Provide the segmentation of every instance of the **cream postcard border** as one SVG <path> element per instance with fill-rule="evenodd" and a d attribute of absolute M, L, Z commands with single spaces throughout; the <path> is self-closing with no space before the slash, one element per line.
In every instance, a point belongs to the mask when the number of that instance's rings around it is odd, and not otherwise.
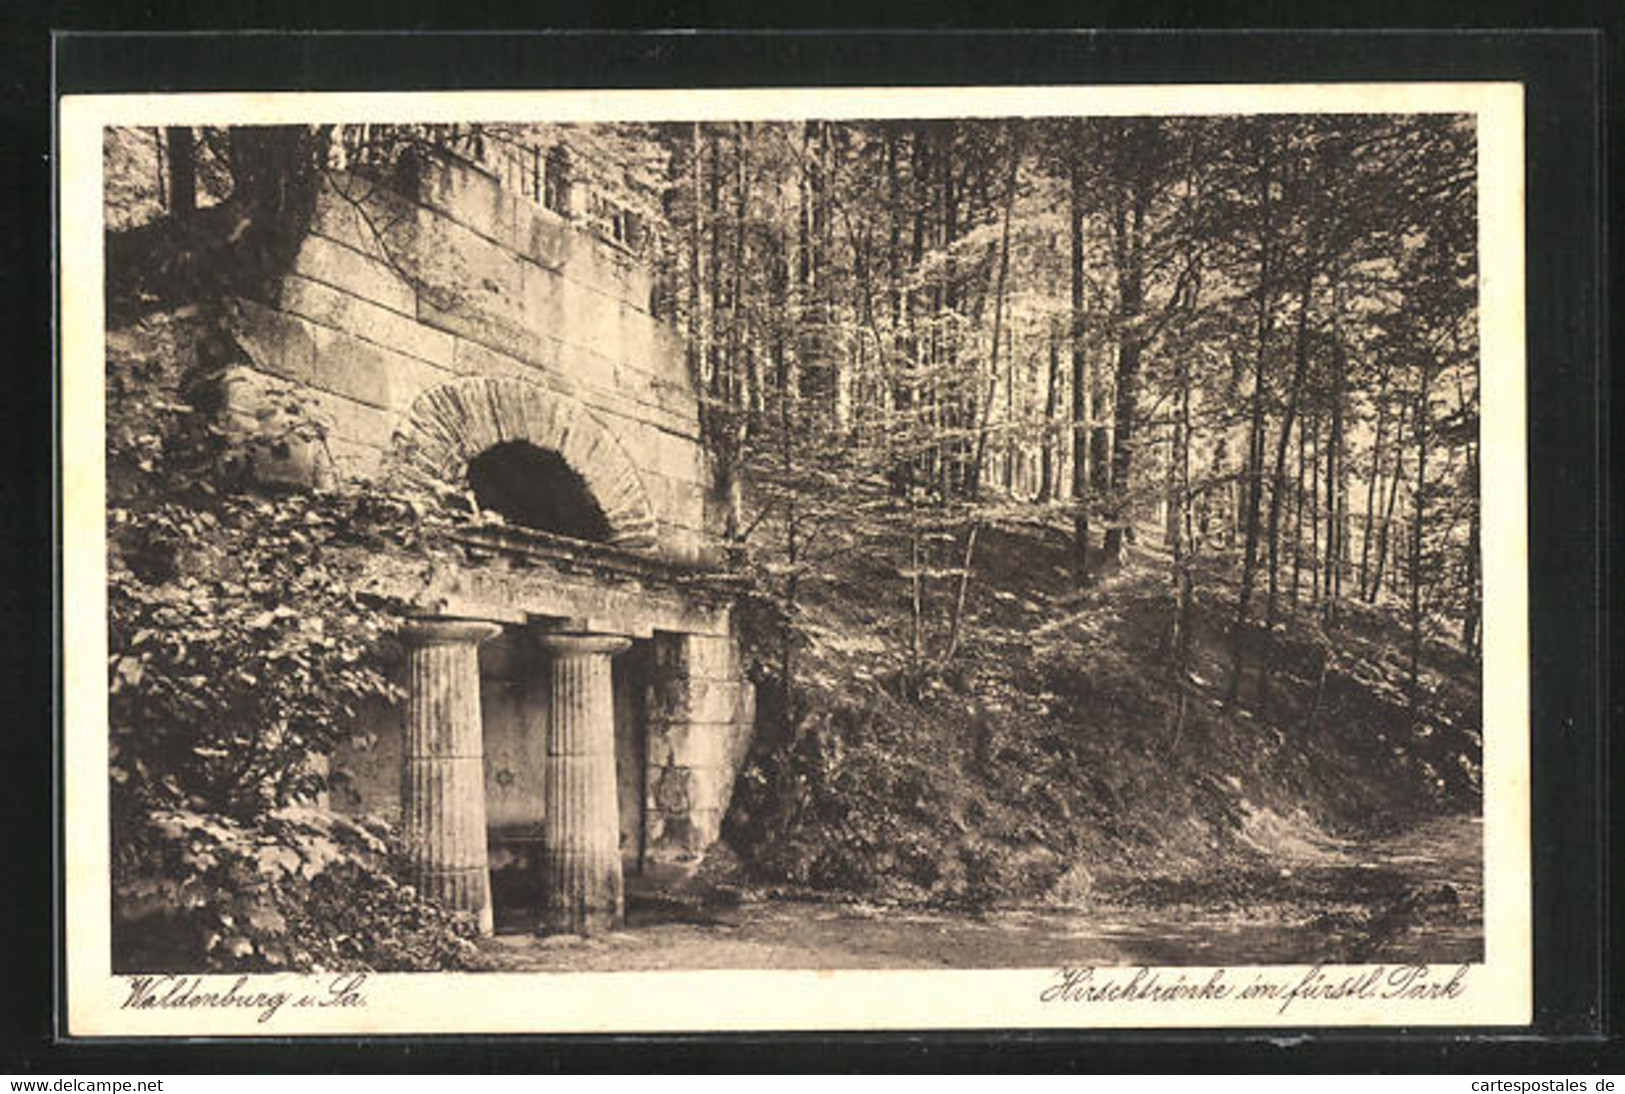
<path fill-rule="evenodd" d="M 59 102 L 60 405 L 62 500 L 64 914 L 68 1034 L 142 1036 L 924 1028 L 1527 1025 L 1532 1009 L 1529 806 L 1522 87 L 1511 83 L 1379 84 L 506 92 L 344 94 L 283 93 L 69 96 Z M 107 754 L 102 127 L 114 125 L 521 121 L 692 120 L 1387 112 L 1468 112 L 1478 119 L 1484 694 L 1485 963 L 1471 967 L 1455 999 L 1305 999 L 1278 1014 L 1278 1001 L 1041 1002 L 1058 970 L 392 974 L 367 977 L 364 1008 L 284 1008 L 263 1024 L 256 1009 L 123 1009 L 129 979 L 111 975 Z M 1240 989 L 1260 974 L 1296 984 L 1309 968 L 1244 966 L 1226 969 L 1226 982 Z M 292 975 L 254 975 L 239 992 L 310 991 L 319 981 Z M 214 975 L 204 987 L 224 991 L 239 978 Z M 1206 970 L 1162 970 L 1201 984 Z M 1361 969 L 1327 967 L 1330 982 Z"/>

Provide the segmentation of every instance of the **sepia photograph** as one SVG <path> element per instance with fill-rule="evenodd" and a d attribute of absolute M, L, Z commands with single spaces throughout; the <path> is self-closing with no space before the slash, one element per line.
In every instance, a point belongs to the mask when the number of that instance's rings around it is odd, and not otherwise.
<path fill-rule="evenodd" d="M 1211 1024 L 1439 1022 L 1528 1013 L 1519 100 L 1505 85 L 1357 88 L 1024 90 L 714 95 L 394 96 L 389 104 L 86 99 L 71 128 L 87 160 L 64 191 L 64 329 L 69 558 L 69 958 L 86 1028 L 131 1033 L 304 1030 L 669 1028 L 603 1001 L 667 973 L 702 993 L 672 1028 L 1000 1024 Z M 471 996 L 552 1001 L 488 1025 Z M 815 986 L 820 1013 L 787 1012 L 790 985 Z"/>

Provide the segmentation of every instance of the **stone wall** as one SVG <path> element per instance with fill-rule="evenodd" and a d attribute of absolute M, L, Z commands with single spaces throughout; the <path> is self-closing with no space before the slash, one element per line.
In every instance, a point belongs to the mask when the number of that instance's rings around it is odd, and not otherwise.
<path fill-rule="evenodd" d="M 653 277 L 631 254 L 504 187 L 478 168 L 447 155 L 424 166 L 416 194 L 402 195 L 356 175 L 335 174 L 323 182 L 309 228 L 289 269 L 267 301 L 236 300 L 230 325 L 243 357 L 228 379 L 229 407 L 238 425 L 275 435 L 297 417 L 286 409 L 295 400 L 327 428 L 325 444 L 282 436 L 262 460 L 262 474 L 289 479 L 369 478 L 385 472 L 422 396 L 462 377 L 506 378 L 533 386 L 548 400 L 585 411 L 630 457 L 657 523 L 653 540 L 666 558 L 705 563 L 717 555 L 709 497 L 714 474 L 699 439 L 698 409 L 677 334 L 650 312 Z"/>

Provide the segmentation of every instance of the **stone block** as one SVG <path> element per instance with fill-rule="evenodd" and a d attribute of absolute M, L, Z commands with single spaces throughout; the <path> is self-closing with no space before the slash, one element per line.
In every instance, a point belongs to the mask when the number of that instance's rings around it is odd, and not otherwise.
<path fill-rule="evenodd" d="M 709 464 L 702 447 L 692 439 L 663 430 L 650 430 L 649 445 L 653 459 L 650 467 L 668 478 L 704 486 L 708 486 L 711 480 Z"/>
<path fill-rule="evenodd" d="M 686 527 L 661 520 L 659 524 L 658 541 L 660 555 L 674 562 L 698 568 L 712 568 L 722 563 L 722 551 L 716 540 Z"/>
<path fill-rule="evenodd" d="M 628 397 L 634 407 L 638 420 L 652 427 L 680 437 L 698 444 L 699 428 L 696 403 L 689 403 L 690 411 L 686 416 L 658 403 Z"/>
<path fill-rule="evenodd" d="M 658 323 L 645 312 L 629 304 L 622 302 L 616 305 L 617 321 L 620 332 L 620 360 L 646 374 L 653 374 L 652 359 L 656 352 Z"/>
<path fill-rule="evenodd" d="M 537 365 L 517 357 L 499 351 L 466 337 L 455 336 L 451 369 L 457 374 L 499 377 L 510 377 L 538 383 L 543 374 Z"/>
<path fill-rule="evenodd" d="M 389 396 L 390 408 L 404 415 L 409 412 L 415 400 L 425 392 L 455 378 L 456 374 L 450 370 L 420 359 L 400 354 L 390 354 L 388 358 Z"/>
<path fill-rule="evenodd" d="M 707 520 L 706 492 L 699 485 L 674 479 L 655 471 L 644 471 L 643 482 L 658 516 L 674 524 L 697 530 L 712 526 Z"/>
<path fill-rule="evenodd" d="M 671 723 L 650 721 L 647 758 L 650 766 L 719 769 L 727 766 L 734 724 L 727 722 L 680 721 Z"/>
<path fill-rule="evenodd" d="M 524 324 L 529 330 L 561 340 L 565 340 L 570 317 L 565 313 L 568 296 L 563 279 L 554 271 L 526 262 L 521 262 L 516 264 L 520 275 L 521 297 Z"/>
<path fill-rule="evenodd" d="M 249 368 L 232 369 L 224 380 L 228 427 L 244 438 L 255 438 L 251 447 L 256 473 L 261 481 L 330 486 L 334 477 L 367 478 L 377 470 L 389 445 L 393 427 L 393 415 L 310 387 L 287 389 L 279 379 Z M 311 427 L 321 430 L 321 438 L 311 436 Z"/>
<path fill-rule="evenodd" d="M 591 395 L 584 395 L 584 401 L 598 404 L 608 409 L 617 407 L 615 365 L 612 359 L 596 353 L 584 347 L 579 343 L 566 340 L 559 347 L 559 356 L 554 366 Z M 621 404 L 619 412 L 626 413 L 631 409 Z M 576 321 L 572 318 L 570 322 L 572 331 Z"/>
<path fill-rule="evenodd" d="M 571 290 L 566 294 L 567 322 L 564 338 L 567 344 L 578 346 L 612 363 L 622 358 L 622 334 L 619 317 L 620 307 L 614 299 L 597 291 L 583 291 L 572 285 Z"/>
<path fill-rule="evenodd" d="M 650 421 L 671 432 L 694 437 L 698 436 L 698 403 L 686 378 L 680 383 L 674 383 L 659 377 L 643 368 L 636 362 L 622 361 L 616 371 L 621 393 L 631 400 L 648 409 Z"/>
<path fill-rule="evenodd" d="M 539 336 L 512 319 L 460 306 L 443 310 L 426 299 L 420 303 L 419 321 L 456 337 L 459 342 L 472 344 L 461 349 L 454 347 L 453 369 L 459 372 L 481 368 L 480 374 L 512 375 L 511 372 L 484 373 L 482 365 L 491 363 L 491 359 L 480 355 L 474 347 L 492 351 L 501 356 L 521 362 L 534 370 L 558 368 L 559 344 L 551 338 Z"/>
<path fill-rule="evenodd" d="M 648 316 L 654 293 L 654 275 L 648 264 L 628 255 L 620 272 L 625 286 L 622 300 L 643 316 Z"/>
<path fill-rule="evenodd" d="M 496 318 L 515 326 L 522 326 L 523 312 L 520 263 L 512 254 L 466 227 L 434 211 L 420 208 L 403 232 L 409 243 L 400 256 L 400 265 L 416 280 L 419 298 L 438 312 L 454 311 Z M 423 318 L 421 306 L 416 313 Z"/>
<path fill-rule="evenodd" d="M 413 218 L 415 207 L 410 201 L 374 180 L 342 172 L 330 172 L 323 176 L 309 227 L 310 231 L 388 265 L 403 245 L 400 229 Z"/>
<path fill-rule="evenodd" d="M 315 327 L 313 331 L 316 341 L 316 352 L 312 383 L 316 388 L 380 409 L 391 407 L 391 356 L 389 351 L 351 335 L 325 327 Z"/>
<path fill-rule="evenodd" d="M 700 804 L 700 800 L 715 801 L 716 772 L 674 767 L 662 769 L 650 769 L 648 773 L 651 792 L 646 815 L 647 852 L 655 857 L 673 853 L 696 855 L 715 841 L 719 833 L 723 810 L 712 804 Z"/>
<path fill-rule="evenodd" d="M 476 167 L 457 160 L 442 158 L 427 164 L 421 174 L 418 197 L 419 201 L 491 240 L 517 250 L 516 205 L 497 178 Z"/>
<path fill-rule="evenodd" d="M 639 447 L 639 440 L 646 426 L 643 408 L 603 383 L 603 375 L 583 377 L 584 369 L 572 368 L 572 362 L 584 362 L 602 367 L 603 362 L 582 350 L 561 346 L 560 376 L 576 376 L 572 383 L 578 400 L 591 409 L 642 468 L 648 456 L 646 447 Z"/>
<path fill-rule="evenodd" d="M 415 314 L 410 317 L 296 274 L 291 274 L 284 279 L 280 291 L 280 302 L 283 310 L 326 326 L 355 335 L 391 350 L 450 368 L 454 348 L 452 336 L 416 321 Z"/>
<path fill-rule="evenodd" d="M 650 730 L 648 756 L 650 778 L 668 779 L 668 784 L 662 787 L 650 782 L 655 791 L 650 807 L 674 811 L 683 805 L 689 809 L 708 808 L 725 811 L 731 798 L 733 784 L 747 755 L 754 731 L 753 722 L 734 721 L 718 723 L 687 723 Z M 675 794 L 671 779 L 680 779 L 681 794 Z"/>
<path fill-rule="evenodd" d="M 379 473 L 386 457 L 386 452 L 371 444 L 362 444 L 337 436 L 328 438 L 326 447 L 331 459 L 335 476 L 340 479 L 353 482 L 373 480 Z"/>
<path fill-rule="evenodd" d="M 347 397 L 312 388 L 299 390 L 296 396 L 306 414 L 326 431 L 329 441 L 338 440 L 386 452 L 390 447 L 398 417 L 391 412 L 358 402 Z"/>
<path fill-rule="evenodd" d="M 226 323 L 233 338 L 259 371 L 296 383 L 309 383 L 313 375 L 315 344 L 309 327 L 297 318 L 248 299 L 233 299 L 228 303 Z"/>
<path fill-rule="evenodd" d="M 746 682 L 745 687 L 748 698 L 742 702 L 742 709 L 748 713 L 748 717 L 732 724 L 728 731 L 725 764 L 725 769 L 736 777 L 743 766 L 749 752 L 755 733 L 755 701 L 754 686 Z"/>
<path fill-rule="evenodd" d="M 741 668 L 736 640 L 730 636 L 721 636 L 690 634 L 659 635 L 653 644 L 654 671 L 661 676 L 684 676 L 715 680 L 733 680 L 739 677 Z"/>
<path fill-rule="evenodd" d="M 652 276 L 646 267 L 628 252 L 616 244 L 584 233 L 578 233 L 577 241 L 564 268 L 565 275 L 578 285 L 602 294 L 609 299 L 636 307 L 646 312 L 652 288 Z"/>
<path fill-rule="evenodd" d="M 650 352 L 647 360 L 637 364 L 660 380 L 681 390 L 693 397 L 692 383 L 689 373 L 685 336 L 669 321 L 655 320 L 651 332 Z"/>
<path fill-rule="evenodd" d="M 311 234 L 303 241 L 292 265 L 293 272 L 409 316 L 416 309 L 414 288 L 388 265 L 319 235 Z"/>
<path fill-rule="evenodd" d="M 568 222 L 551 210 L 536 204 L 524 205 L 516 226 L 516 243 L 522 255 L 538 265 L 554 271 L 562 270 L 569 262 L 579 235 Z"/>
<path fill-rule="evenodd" d="M 753 714 L 753 707 L 747 709 L 744 684 L 736 677 L 719 679 L 686 673 L 657 673 L 650 684 L 648 716 L 652 734 L 658 726 L 662 731 L 671 730 L 684 723 L 718 724 L 741 720 Z"/>
<path fill-rule="evenodd" d="M 245 413 L 233 407 L 227 412 L 223 425 L 241 446 L 249 461 L 254 482 L 266 484 L 312 487 L 330 484 L 331 471 L 323 466 L 326 458 L 319 443 L 285 431 L 286 420 Z"/>

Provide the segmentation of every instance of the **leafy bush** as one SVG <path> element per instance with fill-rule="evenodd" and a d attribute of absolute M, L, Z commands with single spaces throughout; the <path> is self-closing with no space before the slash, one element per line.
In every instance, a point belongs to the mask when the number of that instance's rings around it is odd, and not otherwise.
<path fill-rule="evenodd" d="M 452 918 L 398 882 L 383 833 L 307 808 L 323 789 L 326 754 L 358 728 L 358 711 L 371 700 L 400 698 L 391 676 L 391 618 L 356 594 L 362 558 L 385 546 L 408 550 L 421 542 L 421 507 L 369 490 L 343 493 L 266 488 L 251 481 L 255 455 L 222 426 L 210 386 L 222 356 L 219 328 L 203 309 L 152 312 L 108 336 L 108 564 L 109 782 L 114 870 L 114 954 L 116 967 L 153 969 L 444 968 L 470 964 L 472 925 Z M 320 438 L 321 430 L 289 396 L 278 403 L 292 428 Z"/>
<path fill-rule="evenodd" d="M 278 809 L 251 823 L 184 809 L 154 809 L 117 849 L 114 867 L 113 967 L 119 971 L 431 970 L 480 967 L 472 917 L 446 912 L 396 881 L 386 829 L 310 807 Z"/>
<path fill-rule="evenodd" d="M 137 510 L 116 509 L 110 514 L 109 613 L 111 768 L 115 797 L 139 808 L 193 808 L 247 818 L 313 795 L 321 788 L 320 765 L 311 758 L 327 752 L 355 725 L 358 707 L 371 697 L 395 698 L 398 690 L 386 673 L 388 621 L 357 600 L 343 555 L 334 550 L 334 541 L 354 536 L 355 504 L 351 499 L 293 494 L 279 497 L 220 496 L 208 507 L 168 501 Z"/>

